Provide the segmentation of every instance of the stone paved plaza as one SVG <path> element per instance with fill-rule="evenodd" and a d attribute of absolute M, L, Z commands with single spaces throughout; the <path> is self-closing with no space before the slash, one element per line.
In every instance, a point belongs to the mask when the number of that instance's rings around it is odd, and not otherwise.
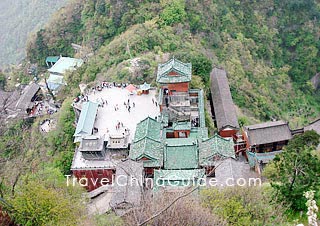
<path fill-rule="evenodd" d="M 109 134 L 114 135 L 125 133 L 125 129 L 129 129 L 130 133 L 129 142 L 133 139 L 137 123 L 149 116 L 153 118 L 159 116 L 160 112 L 159 108 L 152 100 L 156 100 L 155 93 L 156 95 L 156 90 L 150 90 L 150 94 L 141 94 L 143 95 L 132 94 L 124 88 L 113 87 L 111 88 L 105 88 L 101 91 L 97 91 L 91 92 L 88 96 L 90 101 L 101 103 L 107 101 L 107 104 L 104 104 L 103 107 L 99 107 L 97 117 L 94 126 L 99 131 L 94 135 L 99 135 L 101 136 L 105 134 L 105 139 L 108 140 Z M 120 129 L 115 129 L 118 122 L 123 123 L 123 128 L 121 125 Z M 128 101 L 129 99 L 130 111 L 129 113 L 128 109 Z M 119 110 L 115 110 L 116 107 Z"/>

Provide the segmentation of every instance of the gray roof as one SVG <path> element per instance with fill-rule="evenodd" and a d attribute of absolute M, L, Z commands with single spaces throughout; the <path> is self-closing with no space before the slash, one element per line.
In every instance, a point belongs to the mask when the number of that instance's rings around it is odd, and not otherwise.
<path fill-rule="evenodd" d="M 304 131 L 306 131 L 313 130 L 319 134 L 320 134 L 320 119 L 318 119 L 312 122 L 307 126 L 304 127 Z"/>
<path fill-rule="evenodd" d="M 16 104 L 20 96 L 18 91 L 8 92 L 1 90 L 0 91 L 0 115 L 2 112 L 3 114 L 5 110 L 14 111 L 15 109 Z"/>
<path fill-rule="evenodd" d="M 96 136 L 91 135 L 93 136 L 86 136 L 82 137 L 79 148 L 78 147 L 79 151 L 102 151 L 104 148 L 104 136 L 100 137 Z"/>
<path fill-rule="evenodd" d="M 288 122 L 280 121 L 277 121 L 273 122 L 268 122 L 244 127 L 244 131 L 245 131 L 248 137 L 250 145 L 255 145 L 264 144 L 282 141 L 290 140 L 292 137 L 291 131 L 289 127 Z"/>
<path fill-rule="evenodd" d="M 113 192 L 114 192 L 110 202 L 110 206 L 114 209 L 117 215 L 123 215 L 126 209 L 130 209 L 135 205 L 139 204 L 141 200 L 141 192 L 143 188 L 142 186 L 143 172 L 144 172 L 143 168 L 143 164 L 130 160 L 126 160 L 116 165 L 116 173 L 114 187 Z"/>
<path fill-rule="evenodd" d="M 37 92 L 39 91 L 40 87 L 38 84 L 34 83 L 28 85 L 23 91 L 21 96 L 16 104 L 16 109 L 26 110 L 27 109 L 30 107 L 32 100 L 32 99 Z"/>
<path fill-rule="evenodd" d="M 216 121 L 218 129 L 221 130 L 227 127 L 231 127 L 237 129 L 239 129 L 238 119 L 237 118 L 235 106 L 233 102 L 231 94 L 227 76 L 225 71 L 221 69 L 214 68 L 211 73 L 210 78 L 211 76 L 211 92 Z"/>

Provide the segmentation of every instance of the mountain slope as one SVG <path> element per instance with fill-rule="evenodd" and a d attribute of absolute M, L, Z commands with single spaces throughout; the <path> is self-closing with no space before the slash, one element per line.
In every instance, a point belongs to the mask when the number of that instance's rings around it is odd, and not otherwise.
<path fill-rule="evenodd" d="M 55 18 L 55 22 L 40 32 L 30 44 L 28 50 L 29 59 L 43 65 L 44 56 L 55 54 L 73 55 L 70 43 L 77 42 L 95 54 L 82 69 L 76 72 L 77 76 L 70 76 L 70 85 L 81 81 L 92 82 L 97 78 L 104 79 L 114 79 L 140 82 L 144 80 L 153 81 L 155 68 L 158 62 L 163 61 L 167 53 L 193 63 L 194 73 L 201 76 L 204 83 L 208 84 L 209 69 L 208 64 L 223 67 L 228 71 L 230 83 L 234 100 L 244 114 L 259 120 L 282 119 L 289 120 L 295 128 L 318 116 L 320 99 L 308 80 L 319 71 L 320 65 L 318 48 L 320 44 L 319 39 L 319 4 L 315 1 L 279 1 L 275 0 L 261 1 L 226 1 L 220 0 L 210 1 L 200 0 L 196 2 L 180 0 L 168 1 L 169 0 L 153 1 L 143 0 L 137 1 L 123 0 L 119 1 L 99 0 L 87 2 L 79 0 L 65 9 L 60 18 Z M 133 74 L 129 64 L 132 58 L 142 58 L 144 63 L 143 71 Z"/>
<path fill-rule="evenodd" d="M 43 25 L 48 22 L 52 14 L 57 10 L 66 4 L 67 0 L 56 0 L 52 1 L 44 0 L 17 0 L 13 1 L 7 0 L 0 0 L 0 7 L 1 11 L 0 18 L 0 67 L 5 64 L 14 64 L 19 62 L 24 58 L 26 53 L 25 49 L 28 35 L 38 29 Z"/>

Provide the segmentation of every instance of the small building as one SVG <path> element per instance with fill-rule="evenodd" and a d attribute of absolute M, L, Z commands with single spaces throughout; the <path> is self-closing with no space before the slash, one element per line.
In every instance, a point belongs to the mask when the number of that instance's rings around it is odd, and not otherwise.
<path fill-rule="evenodd" d="M 42 96 L 40 92 L 40 90 L 41 90 L 39 85 L 35 83 L 30 83 L 22 92 L 22 94 L 17 102 L 15 107 L 16 109 L 17 110 L 23 112 L 23 113 L 28 115 L 32 114 L 32 112 L 35 106 L 35 101 L 40 101 L 42 100 Z"/>
<path fill-rule="evenodd" d="M 128 157 L 130 145 L 129 140 L 130 133 L 124 133 L 122 134 L 110 134 L 109 137 L 107 144 L 107 149 L 111 154 L 113 159 L 114 158 L 126 158 Z"/>
<path fill-rule="evenodd" d="M 106 152 L 104 140 L 104 136 L 100 138 L 100 137 L 92 135 L 93 136 L 86 136 L 81 139 L 80 145 L 78 148 L 78 149 L 81 153 L 84 159 L 89 160 L 97 160 L 104 159 L 106 155 Z"/>
<path fill-rule="evenodd" d="M 149 91 L 151 87 L 151 85 L 146 83 L 146 81 L 144 84 L 140 85 L 140 89 L 142 92 L 142 94 L 149 94 Z"/>
<path fill-rule="evenodd" d="M 75 139 L 74 142 L 80 142 L 82 137 L 85 136 L 92 135 L 93 133 L 94 125 L 98 109 L 98 104 L 90 101 L 83 103 L 79 119 L 77 123 L 77 125 L 76 130 L 74 135 Z"/>
<path fill-rule="evenodd" d="M 162 87 L 165 91 L 167 93 L 170 95 L 179 92 L 188 92 L 189 90 L 189 82 L 191 81 L 191 77 L 192 67 L 191 63 L 184 63 L 174 58 L 163 64 L 159 64 L 158 66 L 157 77 L 157 81 Z"/>
<path fill-rule="evenodd" d="M 81 59 L 79 59 L 67 57 L 60 57 L 57 62 L 54 63 L 52 67 L 47 70 L 50 74 L 50 75 L 47 81 L 49 89 L 52 89 L 53 91 L 57 91 L 61 86 L 65 84 L 64 77 L 63 77 L 66 72 L 75 70 L 83 64 L 85 62 Z"/>
<path fill-rule="evenodd" d="M 128 133 L 124 134 L 126 133 L 122 134 L 110 134 L 109 137 L 107 147 L 110 150 L 128 150 L 129 146 L 129 135 Z"/>
<path fill-rule="evenodd" d="M 259 153 L 278 151 L 283 149 L 283 148 L 289 141 L 292 137 L 291 131 L 289 127 L 288 122 L 280 121 L 276 121 L 274 122 L 269 122 L 253 125 L 245 126 L 243 130 L 243 137 L 246 142 L 246 147 L 248 151 Z"/>
<path fill-rule="evenodd" d="M 143 162 L 143 166 L 145 171 L 145 175 L 148 177 L 153 177 L 154 169 L 160 169 L 163 165 L 163 146 L 161 142 L 161 124 L 154 119 L 149 117 L 141 121 L 138 125 L 137 124 L 135 135 L 132 146 L 131 146 L 129 154 L 129 158 L 135 161 Z"/>
<path fill-rule="evenodd" d="M 250 167 L 255 169 L 260 175 L 265 165 L 274 158 L 277 154 L 281 153 L 284 146 L 288 144 L 289 140 L 292 139 L 292 134 L 288 124 L 288 122 L 280 121 L 273 122 L 269 122 L 248 126 L 243 127 L 243 137 L 246 143 L 247 155 L 248 160 Z"/>
<path fill-rule="evenodd" d="M 217 167 L 219 162 L 223 161 L 222 160 L 230 158 L 235 159 L 234 144 L 232 138 L 225 138 L 221 137 L 217 134 L 214 135 L 214 136 L 207 139 L 202 140 L 199 144 L 199 163 L 202 168 L 204 168 L 207 176 L 215 176 L 215 167 Z"/>
<path fill-rule="evenodd" d="M 48 87 L 51 91 L 55 91 L 55 92 L 59 90 L 60 87 L 66 84 L 64 80 L 64 77 L 60 75 L 52 74 L 49 75 L 51 76 L 47 79 L 47 83 Z"/>
<path fill-rule="evenodd" d="M 283 153 L 282 152 L 282 150 L 278 150 L 280 151 L 264 152 L 265 153 L 251 152 L 249 151 L 247 152 L 248 162 L 251 168 L 252 168 L 259 174 L 261 174 L 266 164 L 273 160 L 277 154 Z"/>
<path fill-rule="evenodd" d="M 75 70 L 83 64 L 85 62 L 81 59 L 79 59 L 67 57 L 60 57 L 58 61 L 50 68 L 47 70 L 51 73 L 49 74 L 64 75 L 69 69 L 70 71 Z"/>
<path fill-rule="evenodd" d="M 60 56 L 48 56 L 46 59 L 46 63 L 47 67 L 51 67 L 56 63 L 57 63 L 60 58 Z"/>
<path fill-rule="evenodd" d="M 71 167 L 71 170 L 74 176 L 85 186 L 88 191 L 92 191 L 104 185 L 111 184 L 113 180 L 113 176 L 115 173 L 116 164 L 118 163 L 118 160 L 110 160 L 110 153 L 106 152 L 104 141 L 104 137 L 92 136 L 86 136 L 81 138 L 79 148 L 76 149 Z"/>
<path fill-rule="evenodd" d="M 143 164 L 141 163 L 130 160 L 124 160 L 126 161 L 119 162 L 116 167 L 116 171 L 115 178 L 116 183 L 114 183 L 113 194 L 110 203 L 111 208 L 113 209 L 118 216 L 123 216 L 128 211 L 132 208 L 140 204 L 142 199 L 142 195 L 144 180 L 144 175 Z"/>
<path fill-rule="evenodd" d="M 210 74 L 211 82 L 211 94 L 214 113 L 216 125 L 217 126 L 219 135 L 223 137 L 234 137 L 239 130 L 239 125 L 236 112 L 236 109 L 232 99 L 226 71 L 222 70 L 223 69 L 214 68 Z"/>

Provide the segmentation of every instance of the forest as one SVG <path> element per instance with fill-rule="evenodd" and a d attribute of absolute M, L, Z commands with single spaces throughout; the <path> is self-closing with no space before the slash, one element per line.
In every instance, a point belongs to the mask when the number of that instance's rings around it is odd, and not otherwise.
<path fill-rule="evenodd" d="M 72 137 L 74 133 L 74 115 L 70 105 L 73 98 L 80 94 L 78 84 L 82 82 L 94 86 L 103 80 L 138 83 L 145 81 L 155 84 L 155 69 L 159 63 L 172 56 L 193 65 L 193 88 L 203 88 L 209 98 L 209 75 L 213 66 L 224 68 L 227 72 L 233 99 L 236 105 L 240 125 L 279 119 L 289 121 L 292 129 L 299 128 L 320 117 L 320 91 L 310 81 L 320 70 L 320 2 L 313 0 L 248 0 L 238 1 L 216 0 L 211 1 L 201 0 L 91 0 L 74 0 L 54 14 L 48 23 L 32 35 L 26 45 L 25 67 L 31 64 L 37 64 L 39 75 L 46 71 L 45 58 L 51 55 L 83 57 L 87 61 L 81 68 L 66 75 L 67 84 L 56 98 L 63 105 L 56 117 L 57 129 L 42 137 L 38 129 L 41 118 L 31 122 L 15 121 L 0 127 L 0 206 L 8 212 L 3 216 L 4 220 L 9 218 L 22 225 L 138 225 L 137 219 L 144 219 L 155 214 L 151 210 L 157 210 L 171 197 L 164 197 L 156 202 L 148 202 L 123 219 L 110 213 L 100 216 L 87 216 L 82 204 L 88 201 L 82 198 L 80 188 L 66 188 L 63 184 L 63 175 L 68 175 L 75 147 Z M 165 221 L 169 224 L 184 224 L 187 219 L 192 220 L 191 225 L 287 225 L 307 223 L 305 191 L 315 190 L 315 199 L 320 203 L 320 153 L 315 151 L 320 137 L 314 133 L 306 133 L 293 139 L 287 147 L 287 152 L 275 159 L 265 171 L 264 177 L 270 181 L 260 188 L 248 190 L 244 188 L 220 190 L 208 189 L 200 192 L 201 203 L 190 199 L 177 203 L 176 208 L 170 209 L 157 220 L 152 221 L 149 225 L 161 225 Z M 34 78 L 17 68 L 0 76 L 0 85 L 6 89 L 13 89 L 15 79 L 27 83 Z M 291 161 L 297 161 L 305 171 L 294 174 L 298 169 Z M 72 42 L 82 46 L 81 52 L 74 52 Z M 138 67 L 133 68 L 132 61 L 138 62 Z M 10 76 L 12 81 L 5 81 L 5 76 Z M 28 202 L 28 209 L 23 205 Z M 213 134 L 214 128 L 209 126 Z M 190 201 L 190 205 L 183 204 Z"/>
<path fill-rule="evenodd" d="M 49 21 L 52 15 L 59 9 L 67 3 L 67 0 L 55 0 L 51 1 L 45 0 L 15 0 L 14 3 L 9 0 L 0 0 L 0 7 L 1 11 L 0 18 L 0 68 L 7 68 L 11 64 L 18 64 L 26 57 L 26 47 L 27 41 L 32 32 L 36 31 Z"/>

